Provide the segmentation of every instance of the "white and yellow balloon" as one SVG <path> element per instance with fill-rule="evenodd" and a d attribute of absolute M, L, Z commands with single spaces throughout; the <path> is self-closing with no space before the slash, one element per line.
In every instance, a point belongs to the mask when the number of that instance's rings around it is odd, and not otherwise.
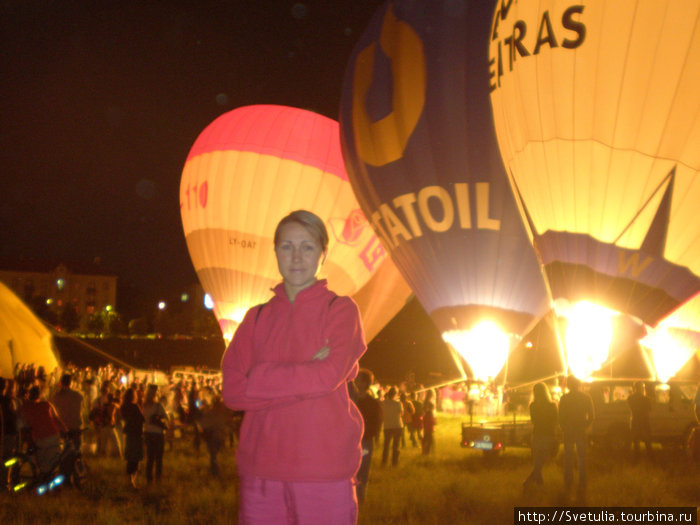
<path fill-rule="evenodd" d="M 578 301 L 587 301 L 631 317 L 652 328 L 700 291 L 700 174 L 700 0 L 674 1 L 620 0 L 611 1 L 501 0 L 494 11 L 489 54 L 491 69 L 491 100 L 500 151 L 555 301 L 571 309 Z"/>

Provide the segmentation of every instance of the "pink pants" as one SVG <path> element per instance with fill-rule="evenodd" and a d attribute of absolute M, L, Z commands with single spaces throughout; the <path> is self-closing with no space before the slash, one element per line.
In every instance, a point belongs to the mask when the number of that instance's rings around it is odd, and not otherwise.
<path fill-rule="evenodd" d="M 357 503 L 354 486 L 351 480 L 334 482 L 287 482 L 268 480 L 252 477 L 241 477 L 240 484 L 239 525 L 355 525 L 357 518 Z"/>

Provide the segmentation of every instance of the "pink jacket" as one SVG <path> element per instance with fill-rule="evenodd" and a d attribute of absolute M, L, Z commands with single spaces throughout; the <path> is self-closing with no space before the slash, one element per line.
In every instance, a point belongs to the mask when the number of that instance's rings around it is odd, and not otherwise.
<path fill-rule="evenodd" d="M 282 283 L 274 289 L 275 295 L 268 303 L 250 308 L 225 353 L 222 362 L 224 403 L 230 408 L 245 411 L 237 454 L 237 466 L 241 475 L 284 481 L 330 481 L 351 479 L 360 466 L 363 424 L 361 414 L 349 397 L 346 383 L 357 375 L 359 357 L 366 351 L 359 310 L 351 298 L 337 296 L 328 290 L 325 279 L 298 293 L 293 304 L 289 302 Z M 324 360 L 311 360 L 315 353 L 327 344 L 331 352 Z"/>

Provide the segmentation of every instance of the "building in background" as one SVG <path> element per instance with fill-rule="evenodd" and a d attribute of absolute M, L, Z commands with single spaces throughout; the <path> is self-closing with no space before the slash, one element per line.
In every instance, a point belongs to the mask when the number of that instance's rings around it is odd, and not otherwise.
<path fill-rule="evenodd" d="M 113 309 L 116 303 L 117 289 L 117 276 L 100 267 L 100 260 L 96 259 L 91 263 L 69 263 L 28 259 L 0 260 L 0 280 L 13 290 L 24 302 L 32 307 L 37 314 L 44 318 L 55 316 L 58 325 L 62 319 L 72 318 L 74 313 L 79 326 L 85 326 L 89 317 L 96 313 Z"/>

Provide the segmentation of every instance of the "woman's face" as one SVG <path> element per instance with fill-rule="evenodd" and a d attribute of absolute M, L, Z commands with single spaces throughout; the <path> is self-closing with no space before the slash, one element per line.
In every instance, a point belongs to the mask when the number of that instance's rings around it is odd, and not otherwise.
<path fill-rule="evenodd" d="M 290 301 L 294 300 L 298 292 L 310 286 L 316 282 L 316 275 L 323 252 L 320 242 L 301 224 L 294 222 L 290 222 L 285 224 L 280 228 L 278 242 L 275 249 L 279 270 L 283 278 L 286 291 Z"/>

